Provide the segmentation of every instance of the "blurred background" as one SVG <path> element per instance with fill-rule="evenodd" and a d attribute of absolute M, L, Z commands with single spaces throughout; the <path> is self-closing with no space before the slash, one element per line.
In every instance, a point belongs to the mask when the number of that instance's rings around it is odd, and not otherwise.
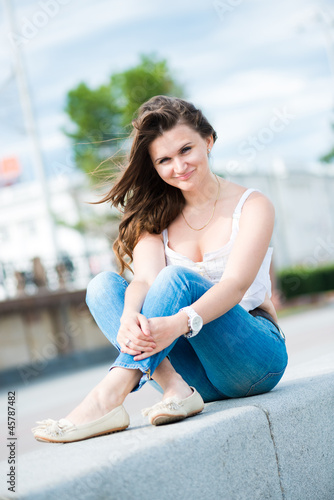
<path fill-rule="evenodd" d="M 276 211 L 272 276 L 275 303 L 281 315 L 305 306 L 332 301 L 334 285 L 334 6 L 331 0 L 223 0 L 219 1 L 191 0 L 160 2 L 149 0 L 0 0 L 0 373 L 2 386 L 34 382 L 44 375 L 110 360 L 114 352 L 97 328 L 84 303 L 86 284 L 100 271 L 116 269 L 112 248 L 118 225 L 118 213 L 103 205 L 93 205 L 111 184 L 102 180 L 113 174 L 129 148 L 128 136 L 133 115 L 142 102 L 156 94 L 168 94 L 186 98 L 202 109 L 217 131 L 218 139 L 212 153 L 212 169 L 227 179 L 249 187 L 259 188 L 273 201 Z"/>

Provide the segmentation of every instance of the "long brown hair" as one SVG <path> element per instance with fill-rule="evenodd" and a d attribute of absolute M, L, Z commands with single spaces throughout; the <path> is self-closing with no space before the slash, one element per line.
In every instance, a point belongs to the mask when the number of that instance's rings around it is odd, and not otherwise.
<path fill-rule="evenodd" d="M 121 265 L 121 275 L 125 268 L 132 270 L 124 258 L 129 257 L 131 264 L 134 247 L 143 233 L 160 234 L 180 213 L 184 207 L 185 201 L 182 193 L 179 189 L 164 182 L 155 170 L 148 151 L 149 145 L 158 137 L 178 124 L 187 124 L 204 138 L 212 136 L 215 142 L 217 136 L 215 131 L 199 109 L 192 104 L 179 98 L 169 97 L 160 95 L 152 98 L 139 108 L 137 117 L 132 123 L 134 128 L 130 137 L 134 137 L 127 166 L 121 172 L 116 182 L 107 194 L 99 202 L 110 202 L 112 206 L 121 208 L 123 215 L 120 223 L 118 237 L 113 245 L 113 249 Z"/>

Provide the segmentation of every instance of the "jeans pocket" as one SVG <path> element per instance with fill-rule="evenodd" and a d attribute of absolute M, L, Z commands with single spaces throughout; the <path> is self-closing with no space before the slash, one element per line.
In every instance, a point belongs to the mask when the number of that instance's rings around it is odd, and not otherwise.
<path fill-rule="evenodd" d="M 278 324 L 277 327 L 275 329 L 275 333 L 279 339 L 283 341 L 284 343 L 286 342 L 286 338 L 284 333 L 281 328 L 280 328 Z"/>
<path fill-rule="evenodd" d="M 251 396 L 260 394 L 268 392 L 274 388 L 278 383 L 282 377 L 285 371 L 286 366 L 282 371 L 276 373 L 270 372 L 260 380 L 256 383 L 252 385 L 246 395 L 247 396 Z"/>
<path fill-rule="evenodd" d="M 256 316 L 256 319 L 264 324 L 269 327 L 270 332 L 277 338 L 277 340 L 283 341 L 285 343 L 286 341 L 285 334 L 277 323 L 271 321 L 267 318 L 265 318 L 261 316 Z"/>

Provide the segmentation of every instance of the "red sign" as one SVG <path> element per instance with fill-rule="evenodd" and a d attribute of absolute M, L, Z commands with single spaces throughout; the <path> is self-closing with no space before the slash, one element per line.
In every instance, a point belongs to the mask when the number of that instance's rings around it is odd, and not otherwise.
<path fill-rule="evenodd" d="M 17 157 L 6 157 L 8 158 L 3 158 L 0 162 L 0 180 L 5 182 L 17 180 L 16 179 L 20 176 L 21 172 L 21 167 L 19 161 Z"/>

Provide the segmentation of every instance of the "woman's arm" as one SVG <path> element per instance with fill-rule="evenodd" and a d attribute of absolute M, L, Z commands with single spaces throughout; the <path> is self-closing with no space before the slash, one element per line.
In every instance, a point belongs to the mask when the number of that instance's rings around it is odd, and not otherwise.
<path fill-rule="evenodd" d="M 139 241 L 134 249 L 133 256 L 133 260 L 134 276 L 126 291 L 124 309 L 121 318 L 121 325 L 118 334 L 117 339 L 123 351 L 133 355 L 138 354 L 143 350 L 151 352 L 156 345 L 150 334 L 150 330 L 148 321 L 140 312 L 147 293 L 151 285 L 162 268 L 165 267 L 165 259 L 163 245 L 162 241 L 159 235 L 144 234 Z M 126 347 L 127 340 L 131 340 L 130 347 Z"/>
<path fill-rule="evenodd" d="M 270 200 L 260 193 L 252 193 L 245 203 L 241 215 L 239 225 L 239 231 L 227 263 L 226 268 L 220 281 L 204 294 L 202 297 L 192 304 L 193 308 L 203 319 L 204 324 L 209 322 L 224 314 L 241 301 L 244 295 L 253 282 L 258 272 L 266 254 L 273 233 L 275 213 L 274 208 Z M 187 316 L 184 312 L 178 314 Z"/>
<path fill-rule="evenodd" d="M 243 208 L 239 224 L 239 231 L 229 257 L 227 265 L 220 282 L 216 284 L 192 304 L 193 309 L 201 316 L 205 324 L 221 316 L 241 301 L 243 296 L 254 281 L 268 249 L 274 226 L 274 208 L 271 202 L 261 193 L 254 193 L 248 199 Z M 188 331 L 188 315 L 182 311 L 172 316 L 164 318 L 152 318 L 150 322 L 151 332 L 157 344 L 156 348 L 150 353 L 144 353 L 136 356 L 135 360 L 143 359 L 163 349 L 167 340 L 172 341 Z"/>

